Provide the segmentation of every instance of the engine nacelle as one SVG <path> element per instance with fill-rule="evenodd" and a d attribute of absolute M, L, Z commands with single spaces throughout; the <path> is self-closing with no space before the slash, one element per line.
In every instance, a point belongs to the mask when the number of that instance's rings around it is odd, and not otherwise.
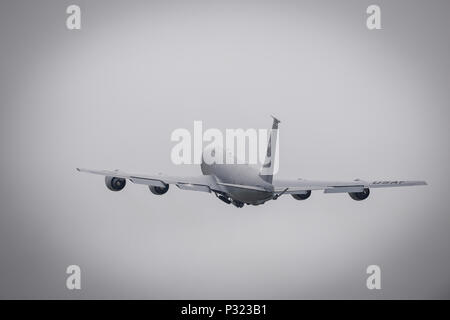
<path fill-rule="evenodd" d="M 364 200 L 369 196 L 370 192 L 369 188 L 365 188 L 362 192 L 355 192 L 349 193 L 350 196 L 353 200 L 358 201 Z"/>
<path fill-rule="evenodd" d="M 105 183 L 108 189 L 112 191 L 119 191 L 123 189 L 125 187 L 126 183 L 126 179 L 122 178 L 121 178 L 106 176 L 105 179 Z"/>
<path fill-rule="evenodd" d="M 298 194 L 292 194 L 292 197 L 297 200 L 305 200 L 309 198 L 311 194 L 311 190 L 307 190 L 306 193 Z"/>
<path fill-rule="evenodd" d="M 161 195 L 165 194 L 168 190 L 169 188 L 169 184 L 165 184 L 165 186 L 164 187 L 152 186 L 150 184 L 149 188 L 152 193 L 156 195 Z"/>

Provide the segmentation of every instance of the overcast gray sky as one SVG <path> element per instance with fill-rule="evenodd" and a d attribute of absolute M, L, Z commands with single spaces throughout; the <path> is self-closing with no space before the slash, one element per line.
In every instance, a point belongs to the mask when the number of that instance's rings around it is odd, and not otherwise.
<path fill-rule="evenodd" d="M 0 6 L 0 166 L 0 298 L 203 298 L 207 299 L 276 298 L 450 298 L 450 232 L 448 184 L 450 176 L 448 140 L 449 136 L 450 56 L 448 1 L 377 1 L 381 8 L 382 30 L 369 31 L 366 27 L 366 8 L 372 1 L 77 1 L 82 11 L 82 30 L 70 31 L 65 28 L 66 8 L 72 1 L 1 1 Z M 315 191 L 307 201 L 297 201 L 288 195 L 259 207 L 234 208 L 205 193 L 184 191 L 172 187 L 165 196 L 155 197 L 146 187 L 130 184 L 119 194 L 107 190 L 101 177 L 77 173 L 74 168 L 119 169 L 131 172 L 189 175 L 201 174 L 199 166 L 176 166 L 170 162 L 171 132 L 178 128 L 192 129 L 194 120 L 202 120 L 205 128 L 268 128 L 271 124 L 270 113 L 280 118 L 280 177 L 341 180 L 364 179 L 427 179 L 427 187 L 373 190 L 367 201 L 355 202 L 347 194 L 327 195 Z M 72 263 L 82 267 L 82 290 L 67 291 L 65 268 Z M 373 263 L 382 267 L 382 290 L 367 290 L 365 268 Z"/>

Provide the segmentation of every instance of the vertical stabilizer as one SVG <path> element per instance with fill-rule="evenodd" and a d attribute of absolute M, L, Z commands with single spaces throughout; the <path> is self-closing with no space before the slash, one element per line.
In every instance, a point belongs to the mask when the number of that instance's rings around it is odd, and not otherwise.
<path fill-rule="evenodd" d="M 259 176 L 268 183 L 272 183 L 275 166 L 277 146 L 278 134 L 278 125 L 280 121 L 272 115 L 273 121 L 272 128 L 269 135 L 267 148 L 265 160 L 260 170 Z"/>

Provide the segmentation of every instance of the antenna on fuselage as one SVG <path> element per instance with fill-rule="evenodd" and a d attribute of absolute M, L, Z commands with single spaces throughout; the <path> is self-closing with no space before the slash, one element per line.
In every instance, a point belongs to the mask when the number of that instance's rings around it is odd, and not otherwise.
<path fill-rule="evenodd" d="M 273 179 L 274 170 L 275 166 L 277 141 L 278 137 L 278 125 L 281 121 L 272 115 L 273 121 L 272 127 L 270 131 L 270 137 L 269 135 L 265 160 L 260 170 L 259 174 L 262 179 L 268 183 L 272 183 Z"/>

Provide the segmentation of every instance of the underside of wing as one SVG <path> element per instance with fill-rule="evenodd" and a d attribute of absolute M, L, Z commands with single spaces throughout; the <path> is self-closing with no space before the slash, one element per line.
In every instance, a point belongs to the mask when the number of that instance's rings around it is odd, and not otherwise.
<path fill-rule="evenodd" d="M 296 180 L 277 180 L 273 182 L 275 193 L 292 194 L 303 194 L 313 190 L 324 190 L 324 193 L 358 193 L 363 191 L 368 188 L 373 188 L 396 187 L 407 186 L 426 185 L 426 181 L 374 181 L 370 182 L 358 180 L 344 182 L 330 181 L 319 181 L 298 179 Z"/>
<path fill-rule="evenodd" d="M 126 179 L 136 184 L 148 185 L 152 187 L 163 188 L 170 184 L 174 184 L 179 188 L 184 190 L 201 191 L 206 192 L 217 191 L 222 192 L 224 188 L 216 182 L 216 179 L 212 176 L 207 175 L 187 177 L 181 177 L 162 175 L 151 175 L 131 174 L 118 170 L 111 171 L 107 170 L 94 170 L 77 168 L 78 172 L 83 172 L 100 175 L 108 177 L 113 177 L 122 179 Z"/>
<path fill-rule="evenodd" d="M 150 175 L 132 174 L 117 170 L 112 171 L 110 170 L 96 170 L 77 168 L 77 171 L 100 175 L 110 178 L 126 179 L 136 184 L 146 185 L 152 188 L 167 188 L 169 184 L 177 185 L 178 189 L 207 192 L 218 192 L 224 194 L 228 193 L 227 187 L 231 187 L 248 190 L 257 191 L 268 191 L 265 189 L 260 187 L 247 185 L 223 183 L 224 182 L 217 181 L 215 177 L 210 175 L 203 175 L 187 177 L 182 177 L 163 175 Z M 111 189 L 108 185 L 107 181 L 107 186 Z"/>
<path fill-rule="evenodd" d="M 305 193 L 312 190 L 324 190 L 325 193 L 354 192 L 359 192 L 363 190 L 366 186 L 365 182 L 361 181 L 338 182 L 334 181 L 319 181 L 298 179 L 296 180 L 277 180 L 273 182 L 275 192 L 282 192 L 286 194 L 300 194 Z"/>
<path fill-rule="evenodd" d="M 378 188 L 395 187 L 414 186 L 422 185 L 426 185 L 428 184 L 424 181 L 404 181 L 397 180 L 393 181 L 372 181 L 367 185 L 371 188 Z"/>

